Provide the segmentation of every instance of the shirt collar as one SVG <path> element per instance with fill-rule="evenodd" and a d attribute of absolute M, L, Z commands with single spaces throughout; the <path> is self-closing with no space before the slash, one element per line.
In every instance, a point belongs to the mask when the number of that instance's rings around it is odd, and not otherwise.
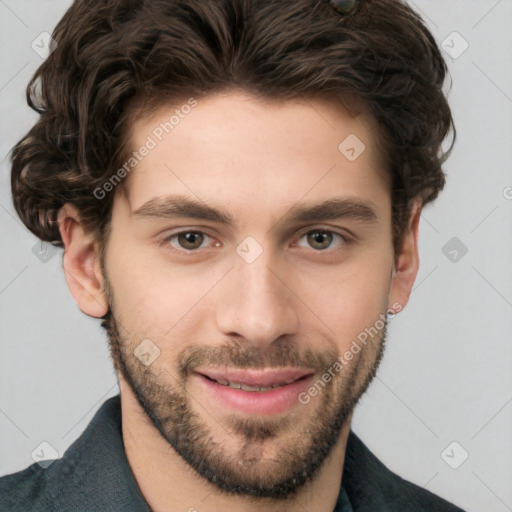
<path fill-rule="evenodd" d="M 125 451 L 122 434 L 120 394 L 104 402 L 83 433 L 69 448 L 62 459 L 57 460 L 45 470 L 48 484 L 48 490 L 56 511 L 83 510 L 101 510 L 105 512 L 112 512 L 120 510 L 129 510 L 135 512 L 152 512 L 142 494 L 131 470 Z M 346 491 L 341 486 L 334 512 L 354 512 Z"/>
<path fill-rule="evenodd" d="M 49 492 L 57 511 L 82 510 L 100 510 L 107 512 L 126 510 L 137 512 L 151 512 L 142 495 L 129 465 L 124 448 L 121 425 L 121 408 L 120 395 L 116 395 L 103 403 L 83 433 L 69 448 L 62 459 L 55 461 L 46 471 Z"/>

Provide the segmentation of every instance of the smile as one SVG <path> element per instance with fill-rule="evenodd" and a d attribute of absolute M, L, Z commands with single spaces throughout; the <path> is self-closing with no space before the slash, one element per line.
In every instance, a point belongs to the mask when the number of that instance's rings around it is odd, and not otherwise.
<path fill-rule="evenodd" d="M 314 374 L 313 370 L 290 368 L 282 369 L 256 370 L 217 368 L 197 369 L 193 374 L 199 382 L 202 394 L 208 396 L 207 403 L 213 402 L 225 409 L 225 408 L 252 415 L 256 414 L 273 415 L 288 411 L 299 405 L 298 395 L 308 387 Z"/>
<path fill-rule="evenodd" d="M 229 382 L 223 379 L 214 381 L 224 386 L 228 386 L 235 389 L 241 389 L 245 391 L 256 392 L 261 392 L 280 387 L 290 384 L 296 381 L 298 379 L 290 379 L 285 381 L 281 383 L 272 384 L 271 386 L 251 386 L 243 383 L 235 382 Z"/>

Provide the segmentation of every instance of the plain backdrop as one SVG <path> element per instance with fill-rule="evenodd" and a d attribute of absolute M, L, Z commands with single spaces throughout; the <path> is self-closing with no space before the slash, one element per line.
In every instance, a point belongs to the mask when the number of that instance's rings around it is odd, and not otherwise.
<path fill-rule="evenodd" d="M 356 410 L 352 428 L 391 470 L 472 512 L 504 512 L 512 510 L 512 344 L 512 241 L 512 69 L 511 0 L 419 0 L 409 3 L 423 16 L 447 58 L 452 84 L 449 98 L 458 132 L 456 147 L 445 168 L 449 179 L 438 200 L 424 210 L 420 227 L 420 270 L 408 307 L 390 322 L 386 354 L 377 377 Z M 14 212 L 10 191 L 9 151 L 37 118 L 25 103 L 25 86 L 42 60 L 31 44 L 44 32 L 50 33 L 69 5 L 69 0 L 0 0 L 1 31 L 0 120 L 1 125 L 0 224 L 1 234 L 0 275 L 0 475 L 18 471 L 34 462 L 30 454 L 45 440 L 61 455 L 82 432 L 102 402 L 119 392 L 100 322 L 82 315 L 68 291 L 62 271 L 62 250 L 56 252 L 45 262 L 38 257 L 38 240 L 22 226 Z"/>

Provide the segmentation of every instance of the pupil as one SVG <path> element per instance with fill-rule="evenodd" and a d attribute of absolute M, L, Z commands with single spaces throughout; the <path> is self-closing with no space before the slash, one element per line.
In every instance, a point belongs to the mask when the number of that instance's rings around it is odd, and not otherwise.
<path fill-rule="evenodd" d="M 197 232 L 187 232 L 179 235 L 178 238 L 180 243 L 184 248 L 189 249 L 193 249 L 198 247 L 202 244 L 203 235 Z"/>
<path fill-rule="evenodd" d="M 318 232 L 313 232 L 309 235 L 310 242 L 315 248 L 320 249 L 326 249 L 331 244 L 332 238 L 332 234 L 330 233 L 316 231 Z"/>

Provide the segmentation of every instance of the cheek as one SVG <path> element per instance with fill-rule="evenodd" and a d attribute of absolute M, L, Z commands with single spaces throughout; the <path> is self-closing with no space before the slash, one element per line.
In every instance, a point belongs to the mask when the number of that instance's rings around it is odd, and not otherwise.
<path fill-rule="evenodd" d="M 190 322 L 197 325 L 197 313 L 203 311 L 201 307 L 204 298 L 222 276 L 222 268 L 218 271 L 198 266 L 186 268 L 173 266 L 163 258 L 150 256 L 148 251 L 144 251 L 135 247 L 129 248 L 121 244 L 109 251 L 106 263 L 115 303 L 115 314 L 132 336 L 162 340 L 170 338 L 177 332 L 186 328 Z"/>
<path fill-rule="evenodd" d="M 176 296 L 168 290 L 166 279 L 162 279 L 161 273 L 157 263 L 135 247 L 128 247 L 124 244 L 111 243 L 106 261 L 109 279 L 112 288 L 116 316 L 122 321 L 124 327 L 131 333 L 137 332 L 142 333 L 146 330 L 146 325 L 158 326 L 159 319 L 166 319 L 165 312 L 173 311 L 176 305 L 172 303 Z"/>
<path fill-rule="evenodd" d="M 341 348 L 350 345 L 351 341 L 367 328 L 372 327 L 380 317 L 379 315 L 386 312 L 389 290 L 389 276 L 387 262 L 372 261 L 371 264 L 362 262 L 349 269 L 343 269 L 334 270 L 322 277 L 310 275 L 300 278 L 297 293 L 308 307 L 308 314 L 312 322 L 321 322 L 321 330 L 328 328 L 327 334 L 332 340 L 334 332 L 336 344 Z"/>

